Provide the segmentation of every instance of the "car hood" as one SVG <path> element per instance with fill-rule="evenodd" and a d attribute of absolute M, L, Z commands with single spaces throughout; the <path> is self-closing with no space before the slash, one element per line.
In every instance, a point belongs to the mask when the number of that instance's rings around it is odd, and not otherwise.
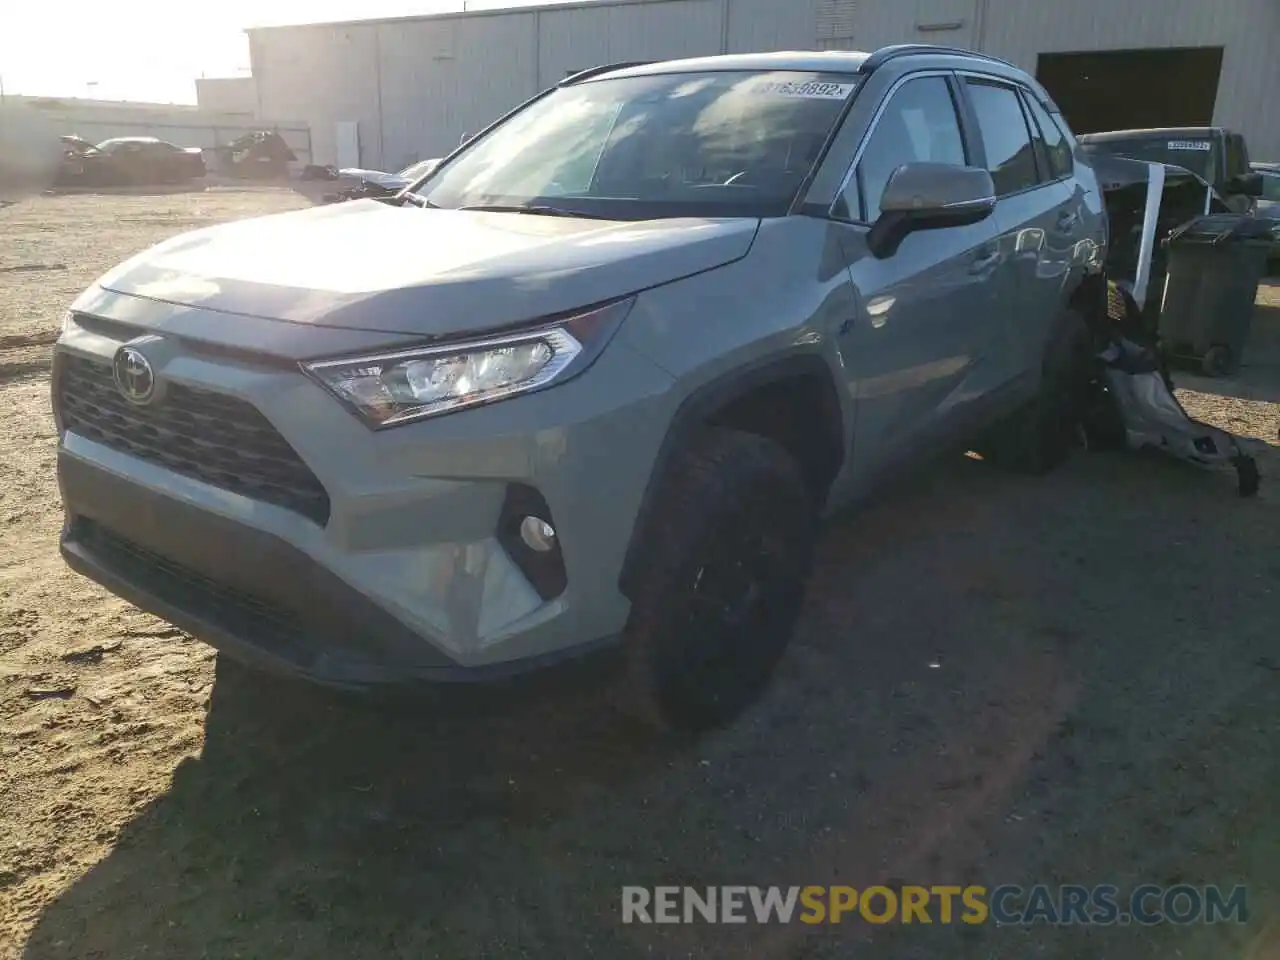
<path fill-rule="evenodd" d="M 178 236 L 123 263 L 100 279 L 99 286 L 111 291 L 205 309 L 300 323 L 432 336 L 503 327 L 592 305 L 712 269 L 747 255 L 760 222 L 754 219 L 675 219 L 641 222 L 620 222 L 507 213 L 427 209 L 361 200 L 222 225 Z"/>

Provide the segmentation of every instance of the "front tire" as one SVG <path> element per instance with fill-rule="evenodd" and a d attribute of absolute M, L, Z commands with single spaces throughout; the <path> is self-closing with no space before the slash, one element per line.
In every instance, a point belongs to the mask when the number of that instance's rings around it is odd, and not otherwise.
<path fill-rule="evenodd" d="M 780 445 L 766 438 L 727 429 L 709 429 L 678 463 L 662 490 L 651 527 L 646 532 L 644 560 L 632 592 L 632 611 L 624 632 L 631 701 L 646 722 L 668 731 L 695 732 L 723 725 L 733 719 L 762 693 L 787 645 L 803 599 L 815 537 L 815 511 L 799 465 Z"/>

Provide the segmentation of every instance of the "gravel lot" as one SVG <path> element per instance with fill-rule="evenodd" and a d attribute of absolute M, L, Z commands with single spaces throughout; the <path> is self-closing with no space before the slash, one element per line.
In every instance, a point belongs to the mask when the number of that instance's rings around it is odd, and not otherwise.
<path fill-rule="evenodd" d="M 944 463 L 830 529 L 795 644 L 768 699 L 735 727 L 691 745 L 649 742 L 615 716 L 605 687 L 550 690 L 528 685 L 463 701 L 456 696 L 370 705 L 248 676 L 216 661 L 211 650 L 67 572 L 55 553 L 60 517 L 47 379 L 49 347 L 66 304 L 101 271 L 155 241 L 195 226 L 303 205 L 294 193 L 262 189 L 155 195 L 36 198 L 0 210 L 0 958 L 250 957 L 851 957 L 926 958 L 1256 958 L 1280 956 L 1280 649 L 1280 450 L 1280 286 L 1263 290 L 1250 365 L 1235 385 L 1187 379 L 1184 400 L 1197 414 L 1267 442 L 1262 496 L 1239 500 L 1232 475 L 1204 474 L 1155 457 L 1084 454 L 1040 481 L 1003 476 L 970 459 Z M 623 927 L 618 910 L 622 884 L 918 883 L 1249 884 L 1249 924 L 1173 928 L 819 927 Z"/>

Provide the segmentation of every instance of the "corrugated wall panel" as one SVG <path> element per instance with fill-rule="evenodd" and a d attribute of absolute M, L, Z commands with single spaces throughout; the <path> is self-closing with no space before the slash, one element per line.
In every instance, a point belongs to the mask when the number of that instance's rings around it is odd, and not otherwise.
<path fill-rule="evenodd" d="M 506 16 L 426 20 L 379 25 L 378 40 L 382 55 L 381 94 L 386 167 L 396 170 L 415 160 L 442 155 L 456 147 L 462 134 L 478 131 L 535 93 L 536 55 L 535 13 L 522 13 Z"/>
<path fill-rule="evenodd" d="M 1243 131 L 1256 158 L 1280 157 L 1280 112 L 1272 106 L 1280 86 L 1280 59 L 1275 52 L 1280 33 L 1280 4 L 1273 0 L 1100 0 L 1073 0 L 1072 4 L 1028 2 L 1024 0 L 987 0 L 980 40 L 981 48 L 1034 72 L 1038 53 L 1166 47 L 1224 46 L 1225 50 L 1214 122 Z"/>
<path fill-rule="evenodd" d="M 855 37 L 857 25 L 858 0 L 818 0 L 816 14 L 816 36 L 819 41 L 834 40 L 849 40 Z"/>
<path fill-rule="evenodd" d="M 885 45 L 904 43 L 934 43 L 952 46 L 972 47 L 980 0 L 856 0 L 851 15 L 846 12 L 840 28 L 847 29 L 852 25 L 851 41 L 846 48 L 870 51 Z M 827 4 L 833 0 L 820 0 Z"/>
<path fill-rule="evenodd" d="M 735 53 L 813 49 L 817 28 L 815 22 L 815 5 L 811 0 L 728 0 L 728 23 L 726 52 Z"/>
<path fill-rule="evenodd" d="M 722 50 L 722 0 L 674 0 L 667 2 L 542 11 L 539 15 L 539 73 L 541 86 L 548 86 L 564 78 L 567 73 L 605 63 L 630 60 L 667 59 L 715 54 Z"/>
<path fill-rule="evenodd" d="M 944 0 L 673 0 L 566 10 L 521 10 L 503 14 L 350 26 L 308 27 L 255 31 L 251 36 L 253 63 L 265 118 L 302 119 L 312 123 L 317 160 L 332 161 L 334 120 L 359 121 L 364 162 L 392 165 L 411 155 L 435 154 L 453 145 L 460 133 L 474 129 L 572 70 L 614 60 L 704 55 L 720 52 L 812 47 L 870 49 L 888 43 L 926 41 L 977 47 L 1034 70 L 1038 53 L 1155 47 L 1220 45 L 1226 48 L 1214 121 L 1245 131 L 1255 157 L 1280 159 L 1280 113 L 1270 106 L 1280 88 L 1280 62 L 1274 47 L 1280 32 L 1280 2 L 1273 0 Z M 819 9 L 827 10 L 825 33 L 849 32 L 845 19 L 852 9 L 852 37 L 820 36 Z M 379 69 L 385 123 L 379 118 Z"/>
<path fill-rule="evenodd" d="M 356 121 L 359 125 L 361 163 L 377 165 L 383 161 L 378 103 L 378 59 L 373 26 L 313 26 L 257 32 L 250 37 L 253 71 L 258 83 L 263 118 L 269 120 L 304 120 L 311 126 L 314 163 L 335 163 L 334 128 L 335 121 Z"/>

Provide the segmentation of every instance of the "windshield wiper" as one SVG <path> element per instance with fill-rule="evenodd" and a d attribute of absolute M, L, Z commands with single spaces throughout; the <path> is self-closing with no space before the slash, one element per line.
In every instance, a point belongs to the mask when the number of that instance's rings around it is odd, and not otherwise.
<path fill-rule="evenodd" d="M 439 209 L 438 205 L 426 198 L 418 194 L 410 192 L 402 194 L 403 199 L 416 206 L 432 209 Z"/>
<path fill-rule="evenodd" d="M 534 204 L 525 205 L 505 204 L 469 204 L 456 208 L 462 211 L 489 212 L 506 212 L 545 216 L 569 217 L 574 218 L 592 218 L 588 214 L 548 205 Z"/>

